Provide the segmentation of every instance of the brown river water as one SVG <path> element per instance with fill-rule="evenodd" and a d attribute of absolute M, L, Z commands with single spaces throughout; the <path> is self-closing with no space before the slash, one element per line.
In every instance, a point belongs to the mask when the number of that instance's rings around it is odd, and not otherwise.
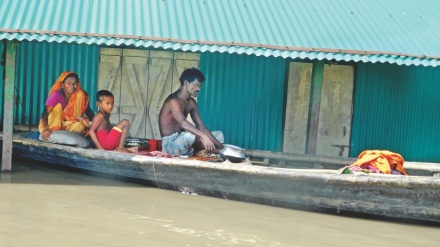
<path fill-rule="evenodd" d="M 440 246 L 440 227 L 434 226 L 366 219 L 286 209 L 187 194 L 150 187 L 146 185 L 123 180 L 107 175 L 91 174 L 28 161 L 17 161 L 13 160 L 13 173 L 0 173 L 0 246 L 14 247 L 43 246 L 47 247 L 78 246 L 173 246 L 184 247 L 245 246 L 259 246 L 263 247 L 282 246 L 310 247 L 321 246 L 388 246 Z"/>

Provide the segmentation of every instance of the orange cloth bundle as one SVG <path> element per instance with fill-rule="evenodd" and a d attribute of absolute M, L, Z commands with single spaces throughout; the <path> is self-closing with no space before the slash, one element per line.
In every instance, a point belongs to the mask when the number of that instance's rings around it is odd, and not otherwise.
<path fill-rule="evenodd" d="M 385 150 L 367 150 L 362 152 L 359 156 L 357 161 L 351 165 L 357 165 L 364 169 L 364 166 L 370 165 L 375 167 L 385 174 L 390 174 L 392 169 L 397 170 L 406 176 L 407 174 L 403 167 L 404 159 L 400 154 L 395 153 Z"/>

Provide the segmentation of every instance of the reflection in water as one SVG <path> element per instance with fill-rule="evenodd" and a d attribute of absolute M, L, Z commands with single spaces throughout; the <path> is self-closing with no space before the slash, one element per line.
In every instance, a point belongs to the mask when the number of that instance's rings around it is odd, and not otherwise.
<path fill-rule="evenodd" d="M 165 228 L 170 231 L 194 237 L 200 238 L 204 238 L 225 244 L 230 245 L 245 246 L 268 247 L 283 246 L 287 245 L 279 242 L 270 241 L 266 241 L 261 239 L 257 236 L 249 234 L 239 234 L 229 233 L 224 230 L 205 231 L 190 229 L 183 228 L 173 225 L 173 220 L 156 219 L 148 217 L 138 215 L 130 218 L 134 220 L 145 221 L 152 223 L 153 226 L 159 226 Z"/>
<path fill-rule="evenodd" d="M 278 208 L 195 195 L 192 191 L 183 189 L 179 192 L 164 190 L 120 180 L 111 176 L 86 175 L 72 169 L 67 170 L 41 164 L 13 162 L 13 174 L 0 174 L 0 246 L 17 247 L 118 246 L 191 247 L 254 246 L 287 247 L 354 246 L 358 247 L 423 246 L 437 246 L 440 241 L 439 229 L 434 227 L 337 216 Z"/>

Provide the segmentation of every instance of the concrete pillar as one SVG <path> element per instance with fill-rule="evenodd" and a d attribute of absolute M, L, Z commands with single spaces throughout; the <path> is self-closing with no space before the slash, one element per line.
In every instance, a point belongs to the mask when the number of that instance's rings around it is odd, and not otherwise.
<path fill-rule="evenodd" d="M 2 172 L 10 172 L 12 169 L 12 146 L 13 124 L 14 100 L 15 69 L 16 51 L 16 44 L 8 40 L 6 47 L 5 77 L 4 94 L 4 104 L 3 131 L 3 136 L 2 159 Z"/>

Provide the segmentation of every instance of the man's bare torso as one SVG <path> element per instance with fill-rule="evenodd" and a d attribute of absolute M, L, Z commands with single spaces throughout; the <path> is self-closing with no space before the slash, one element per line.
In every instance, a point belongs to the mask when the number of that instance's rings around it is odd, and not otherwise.
<path fill-rule="evenodd" d="M 173 105 L 178 104 L 179 108 L 174 110 L 179 115 L 178 111 L 186 119 L 188 115 L 194 107 L 194 103 L 192 98 L 185 100 L 179 99 L 176 92 L 167 97 L 160 112 L 159 117 L 159 124 L 161 136 L 168 136 L 174 133 L 179 133 L 184 131 L 180 126 L 178 122 L 173 115 L 172 109 Z"/>

